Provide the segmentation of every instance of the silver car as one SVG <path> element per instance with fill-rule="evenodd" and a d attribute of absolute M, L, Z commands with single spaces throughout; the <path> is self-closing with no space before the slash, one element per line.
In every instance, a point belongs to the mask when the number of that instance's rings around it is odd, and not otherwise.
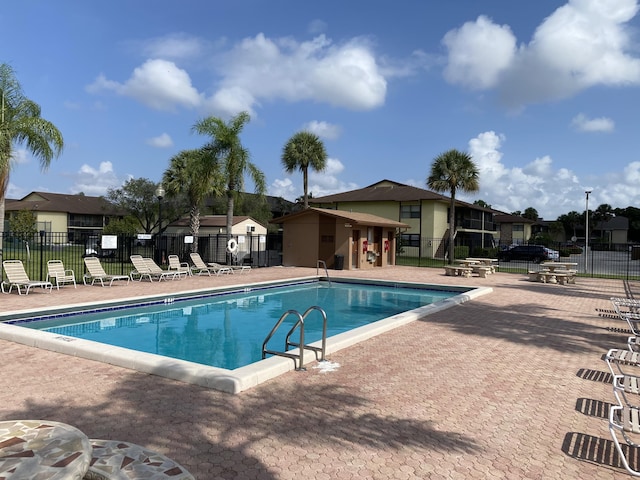
<path fill-rule="evenodd" d="M 560 255 L 559 256 L 559 251 L 555 250 L 545 247 L 544 249 L 546 252 L 549 260 L 554 261 L 559 261 Z"/>

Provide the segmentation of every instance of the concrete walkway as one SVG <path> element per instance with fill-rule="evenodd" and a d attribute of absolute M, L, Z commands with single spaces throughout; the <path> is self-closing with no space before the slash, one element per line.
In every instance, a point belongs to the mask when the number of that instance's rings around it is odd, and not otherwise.
<path fill-rule="evenodd" d="M 614 399 L 602 355 L 610 347 L 624 347 L 627 337 L 606 327 L 624 327 L 620 322 L 599 317 L 595 308 L 610 309 L 610 296 L 640 295 L 640 286 L 618 280 L 578 279 L 577 284 L 564 286 L 529 282 L 525 276 L 498 273 L 484 279 L 444 277 L 442 269 L 391 267 L 371 272 L 329 272 L 333 275 L 489 286 L 494 292 L 331 355 L 330 360 L 341 365 L 332 373 L 310 368 L 305 372 L 291 372 L 236 396 L 0 340 L 0 419 L 47 419 L 72 424 L 90 437 L 128 441 L 165 454 L 186 467 L 197 479 L 467 479 L 471 478 L 584 479 L 629 478 L 615 456 L 608 430 L 608 410 Z M 0 295 L 1 312 L 93 301 L 315 274 L 316 269 L 276 268 L 254 269 L 251 274 L 103 287 L 65 287 L 50 294 L 33 291 L 28 296 Z"/>

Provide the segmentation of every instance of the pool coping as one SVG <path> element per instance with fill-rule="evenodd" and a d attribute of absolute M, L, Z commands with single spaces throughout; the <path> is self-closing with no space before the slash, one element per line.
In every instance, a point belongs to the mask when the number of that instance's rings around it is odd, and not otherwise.
<path fill-rule="evenodd" d="M 6 312 L 0 316 L 0 339 L 114 365 L 143 373 L 151 374 L 229 393 L 236 394 L 295 369 L 295 363 L 292 359 L 274 356 L 234 370 L 229 370 L 166 357 L 151 353 L 139 352 L 121 347 L 111 346 L 97 342 L 16 326 L 5 322 L 20 316 L 33 316 L 52 311 L 49 307 Z M 435 285 L 416 282 L 373 280 L 368 279 L 331 277 L 331 281 L 350 283 L 429 287 L 440 290 L 459 291 L 458 295 L 383 319 L 328 338 L 326 344 L 326 355 L 330 354 L 424 317 L 492 292 L 490 287 L 466 287 L 454 285 Z M 157 303 L 168 297 L 206 296 L 216 292 L 240 292 L 247 288 L 282 285 L 328 279 L 322 276 L 309 276 L 288 279 L 284 281 L 254 282 L 241 286 L 191 290 L 169 295 L 154 295 L 125 298 L 115 301 L 77 303 L 56 310 L 61 312 L 82 309 L 95 309 L 101 306 L 122 305 L 133 302 L 139 304 L 147 302 Z M 318 359 L 314 352 L 305 350 L 305 366 Z M 310 345 L 317 347 L 321 345 L 319 341 Z M 297 353 L 297 348 L 289 353 Z"/>

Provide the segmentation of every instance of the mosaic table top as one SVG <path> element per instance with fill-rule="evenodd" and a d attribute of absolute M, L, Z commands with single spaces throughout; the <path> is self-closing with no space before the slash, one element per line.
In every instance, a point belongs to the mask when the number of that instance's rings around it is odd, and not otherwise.
<path fill-rule="evenodd" d="M 91 458 L 92 449 L 88 438 L 79 430 L 69 425 L 56 422 L 37 420 L 0 421 L 0 480 L 18 479 L 49 480 L 81 480 L 88 469 Z"/>
<path fill-rule="evenodd" d="M 130 443 L 119 441 L 92 439 L 93 456 L 89 470 L 84 479 L 86 480 L 194 480 L 193 476 L 179 464 L 161 454 L 147 450 L 141 446 Z"/>

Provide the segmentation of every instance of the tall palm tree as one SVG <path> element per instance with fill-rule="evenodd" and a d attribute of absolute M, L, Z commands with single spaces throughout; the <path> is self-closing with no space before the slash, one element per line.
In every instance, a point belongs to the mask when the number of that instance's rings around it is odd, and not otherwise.
<path fill-rule="evenodd" d="M 302 131 L 293 135 L 284 146 L 282 156 L 282 162 L 287 172 L 291 173 L 295 170 L 300 170 L 303 174 L 303 188 L 304 192 L 303 201 L 304 209 L 308 209 L 308 171 L 309 167 L 319 172 L 324 170 L 326 165 L 327 154 L 323 143 L 317 135 L 307 131 Z"/>
<path fill-rule="evenodd" d="M 455 219 L 455 204 L 456 192 L 460 190 L 468 192 L 474 192 L 479 190 L 479 173 L 477 168 L 469 154 L 453 149 L 436 156 L 432 165 L 430 173 L 426 182 L 428 187 L 437 192 L 450 192 L 449 225 L 449 264 L 453 263 L 454 257 Z"/>
<path fill-rule="evenodd" d="M 200 224 L 200 208 L 206 196 L 210 194 L 220 195 L 224 189 L 220 182 L 219 166 L 210 152 L 200 149 L 182 150 L 170 160 L 170 165 L 164 173 L 162 182 L 169 196 L 185 195 L 189 203 L 190 230 L 193 237 L 192 252 L 198 252 L 198 236 Z"/>
<path fill-rule="evenodd" d="M 40 160 L 41 169 L 45 171 L 53 158 L 59 156 L 62 151 L 64 143 L 60 131 L 50 122 L 42 118 L 40 106 L 25 96 L 12 68 L 6 64 L 0 64 L 0 258 L 2 253 L 2 237 L 4 230 L 5 198 L 10 174 L 14 145 L 24 145 L 31 154 Z"/>
<path fill-rule="evenodd" d="M 266 187 L 265 175 L 257 166 L 250 162 L 250 156 L 248 150 L 241 143 L 239 136 L 245 124 L 251 119 L 247 112 L 241 112 L 226 123 L 222 119 L 211 116 L 200 120 L 193 126 L 192 130 L 201 135 L 207 135 L 211 137 L 211 141 L 202 148 L 213 155 L 220 164 L 220 173 L 226 186 L 227 208 L 226 228 L 227 240 L 231 240 L 235 195 L 244 188 L 244 176 L 248 173 L 255 185 L 255 193 L 264 194 Z"/>

